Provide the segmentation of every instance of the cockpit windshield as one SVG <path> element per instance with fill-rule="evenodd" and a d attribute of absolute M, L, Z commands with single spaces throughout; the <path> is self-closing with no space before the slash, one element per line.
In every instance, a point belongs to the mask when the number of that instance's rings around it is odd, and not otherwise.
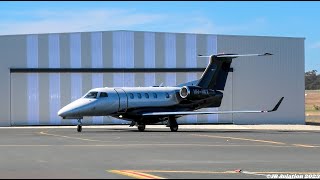
<path fill-rule="evenodd" d="M 93 92 L 89 92 L 84 98 L 97 98 L 98 92 L 94 92 L 93 90 Z"/>

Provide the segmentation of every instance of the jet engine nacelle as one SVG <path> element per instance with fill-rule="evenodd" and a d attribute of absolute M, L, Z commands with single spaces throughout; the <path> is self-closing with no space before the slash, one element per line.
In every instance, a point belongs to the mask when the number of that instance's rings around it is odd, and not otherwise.
<path fill-rule="evenodd" d="M 181 98 L 189 100 L 195 100 L 207 98 L 216 94 L 214 90 L 210 89 L 206 89 L 196 86 L 183 86 L 180 90 L 179 95 L 180 93 Z"/>

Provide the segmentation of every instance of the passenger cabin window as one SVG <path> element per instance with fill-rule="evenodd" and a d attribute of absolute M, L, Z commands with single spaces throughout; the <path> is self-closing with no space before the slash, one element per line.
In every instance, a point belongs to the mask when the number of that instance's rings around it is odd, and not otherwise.
<path fill-rule="evenodd" d="M 166 98 L 169 98 L 169 94 L 167 93 L 165 93 Z"/>
<path fill-rule="evenodd" d="M 139 93 L 137 93 L 138 98 L 141 99 L 141 94 Z"/>
<path fill-rule="evenodd" d="M 100 97 L 108 97 L 108 94 L 105 92 L 101 92 L 100 95 Z"/>
<path fill-rule="evenodd" d="M 131 93 L 129 93 L 130 98 L 133 99 L 134 97 L 135 96 Z"/>
<path fill-rule="evenodd" d="M 97 96 L 98 92 L 90 92 L 83 98 L 97 98 Z"/>
<path fill-rule="evenodd" d="M 157 94 L 155 93 L 153 93 L 153 97 L 156 98 L 157 98 Z"/>
<path fill-rule="evenodd" d="M 148 93 L 145 93 L 145 97 L 148 98 L 149 98 L 149 97 Z"/>

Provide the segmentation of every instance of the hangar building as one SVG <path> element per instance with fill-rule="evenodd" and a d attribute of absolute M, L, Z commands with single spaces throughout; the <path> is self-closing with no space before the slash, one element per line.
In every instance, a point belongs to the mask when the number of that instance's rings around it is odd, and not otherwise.
<path fill-rule="evenodd" d="M 151 86 L 155 85 L 172 86 L 198 79 L 207 65 L 208 59 L 198 58 L 197 54 L 209 55 L 219 53 L 229 53 L 248 54 L 269 52 L 274 56 L 248 57 L 235 58 L 232 64 L 233 72 L 229 73 L 221 107 L 206 109 L 206 111 L 227 110 L 260 110 L 272 108 L 283 95 L 285 98 L 277 112 L 258 114 L 236 114 L 188 116 L 178 119 L 178 124 L 195 123 L 223 123 L 246 124 L 305 124 L 304 91 L 304 38 L 283 37 L 247 36 L 204 34 L 172 33 L 155 32 L 127 31 L 116 31 L 61 33 L 16 35 L 8 35 L 0 36 L 0 91 L 1 95 L 0 126 L 39 125 L 70 125 L 77 124 L 76 120 L 63 120 L 57 116 L 58 110 L 75 99 L 79 98 L 91 89 L 96 87 Z M 109 117 L 85 117 L 83 124 L 121 124 L 130 122 Z"/>

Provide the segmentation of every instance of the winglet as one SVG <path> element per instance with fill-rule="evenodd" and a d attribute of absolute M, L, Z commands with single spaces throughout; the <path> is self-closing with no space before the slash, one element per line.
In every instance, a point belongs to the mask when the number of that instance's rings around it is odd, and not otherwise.
<path fill-rule="evenodd" d="M 266 111 L 269 112 L 277 111 L 277 110 L 284 98 L 285 97 L 282 97 L 272 110 Z"/>

